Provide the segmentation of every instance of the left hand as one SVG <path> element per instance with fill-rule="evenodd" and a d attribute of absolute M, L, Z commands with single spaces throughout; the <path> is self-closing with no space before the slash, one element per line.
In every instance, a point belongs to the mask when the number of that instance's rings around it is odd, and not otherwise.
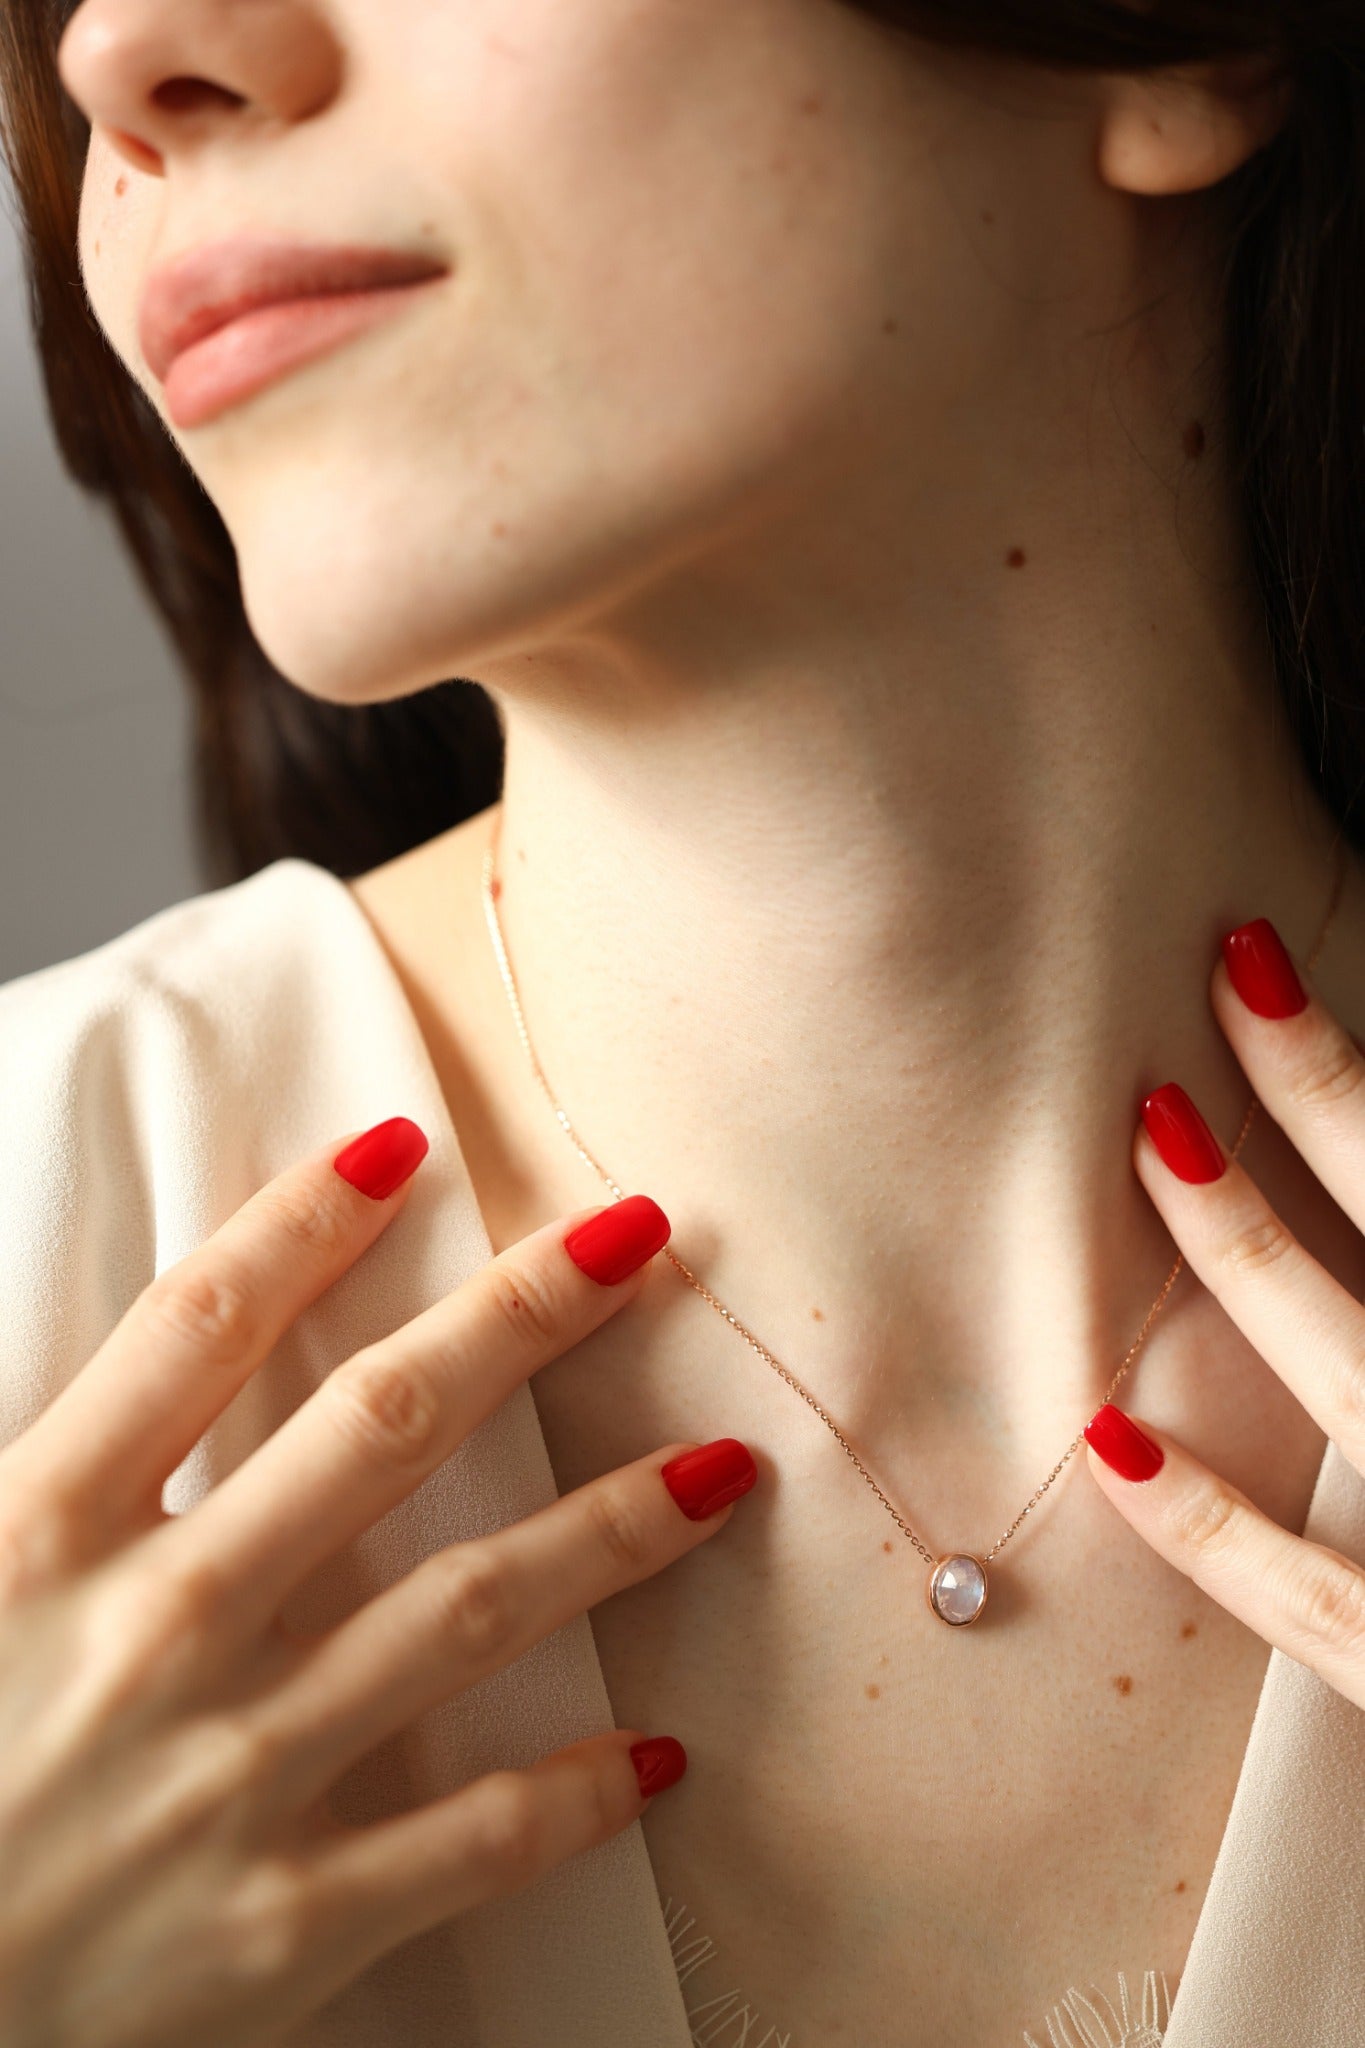
<path fill-rule="evenodd" d="M 1348 1461 L 1365 1473 L 1365 1307 L 1298 1243 L 1236 1160 L 1232 1160 L 1178 1087 L 1169 1083 L 1146 1099 L 1134 1143 L 1134 1167 L 1193 1271 Z M 1103 1492 L 1154 1550 L 1261 1637 L 1313 1671 L 1358 1706 L 1365 1707 L 1365 1569 L 1340 1553 L 1288 1532 L 1166 1434 L 1144 1424 L 1141 1431 L 1162 1457 L 1147 1457 L 1145 1478 L 1122 1477 L 1088 1447 L 1086 1462 Z M 1227 936 L 1211 984 L 1212 1007 L 1265 1112 L 1280 1125 L 1341 1210 L 1365 1232 L 1365 1056 L 1354 1038 L 1307 988 L 1267 920 L 1259 919 Z M 1140 1460 L 1143 1445 L 1106 1405 L 1085 1428 L 1088 1445 L 1114 1442 Z"/>

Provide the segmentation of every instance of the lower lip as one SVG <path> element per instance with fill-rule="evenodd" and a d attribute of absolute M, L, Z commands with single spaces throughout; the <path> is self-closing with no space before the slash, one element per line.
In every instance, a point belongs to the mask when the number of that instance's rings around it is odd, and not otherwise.
<path fill-rule="evenodd" d="M 172 425 L 185 430 L 208 422 L 296 368 L 328 352 L 397 311 L 445 278 L 438 276 L 409 285 L 319 296 L 262 307 L 229 323 L 178 355 L 169 369 L 162 389 Z"/>

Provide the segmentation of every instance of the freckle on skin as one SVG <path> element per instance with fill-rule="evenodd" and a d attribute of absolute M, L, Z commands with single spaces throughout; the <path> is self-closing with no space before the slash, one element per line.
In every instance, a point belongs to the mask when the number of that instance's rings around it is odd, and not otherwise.
<path fill-rule="evenodd" d="M 1183 450 L 1187 459 L 1196 460 L 1204 453 L 1206 445 L 1206 433 L 1202 422 L 1196 419 L 1189 422 L 1183 430 L 1182 439 Z"/>
<path fill-rule="evenodd" d="M 1182 1879 L 1178 1881 L 1174 1887 L 1175 1893 L 1183 1893 L 1187 1888 L 1186 1881 Z"/>
<path fill-rule="evenodd" d="M 822 94 L 812 93 L 803 98 L 799 104 L 801 113 L 809 115 L 817 114 L 822 110 L 823 104 Z"/>
<path fill-rule="evenodd" d="M 995 219 L 995 215 L 991 212 L 987 210 L 983 210 L 979 216 L 983 225 L 990 226 L 994 225 Z"/>
<path fill-rule="evenodd" d="M 121 175 L 116 181 L 114 189 L 115 196 L 119 197 L 123 196 L 127 188 L 127 181 L 126 177 Z"/>
<path fill-rule="evenodd" d="M 1006 556 L 1006 565 L 1012 568 L 1020 568 L 1025 565 L 1027 559 L 1024 551 L 1021 547 L 1015 546 L 1010 549 Z"/>
<path fill-rule="evenodd" d="M 893 1550 L 893 1545 L 889 1539 L 884 1539 L 883 1547 L 884 1552 L 889 1553 Z"/>
<path fill-rule="evenodd" d="M 1114 1677 L 1113 1682 L 1116 1691 L 1122 1696 L 1126 1697 L 1131 1693 L 1133 1681 L 1130 1675 L 1122 1674 Z"/>
<path fill-rule="evenodd" d="M 813 1319 L 820 1320 L 824 1320 L 824 1312 L 817 1306 L 813 1306 L 811 1313 Z"/>
<path fill-rule="evenodd" d="M 899 330 L 899 324 L 897 320 L 891 317 L 887 317 L 883 322 L 883 326 L 882 331 L 887 334 L 896 334 Z"/>
<path fill-rule="evenodd" d="M 505 523 L 501 521 L 495 521 L 490 530 L 495 537 L 505 537 L 507 530 Z"/>
<path fill-rule="evenodd" d="M 1192 1620 L 1186 1620 L 1182 1625 L 1180 1633 L 1182 1639 L 1188 1639 L 1194 1637 L 1197 1632 L 1197 1624 Z"/>

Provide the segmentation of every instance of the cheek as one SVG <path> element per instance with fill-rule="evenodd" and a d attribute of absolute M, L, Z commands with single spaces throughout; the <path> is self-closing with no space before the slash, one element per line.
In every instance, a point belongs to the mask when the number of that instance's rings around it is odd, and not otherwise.
<path fill-rule="evenodd" d="M 473 37 L 461 64 L 408 51 L 403 76 L 457 81 L 454 94 L 430 92 L 421 118 L 448 193 L 470 352 L 531 395 L 522 418 L 536 439 L 549 430 L 654 478 L 677 477 L 677 465 L 719 465 L 731 486 L 747 461 L 760 468 L 857 382 L 884 343 L 892 208 L 861 127 L 877 96 L 833 35 L 826 43 L 787 0 L 600 1 L 566 10 L 562 0 L 527 0 L 497 9 L 500 28 Z"/>

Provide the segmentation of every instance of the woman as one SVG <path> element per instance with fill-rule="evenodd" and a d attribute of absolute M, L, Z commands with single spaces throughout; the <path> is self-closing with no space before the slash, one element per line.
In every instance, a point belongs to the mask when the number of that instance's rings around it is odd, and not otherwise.
<path fill-rule="evenodd" d="M 110 497 L 201 694 L 200 809 L 221 887 L 5 992 L 15 1191 L 5 1213 L 15 1313 L 10 1475 L 36 1494 L 48 1411 L 140 1292 L 327 1136 L 402 1111 L 433 1141 L 426 1207 L 315 1303 L 271 1297 L 282 1334 L 270 1371 L 212 1395 L 189 1373 L 170 1505 L 206 1517 L 205 1499 L 360 1345 L 377 1343 L 496 1257 L 547 1258 L 566 1218 L 625 1189 L 649 1189 L 686 1272 L 657 1259 L 620 1312 L 546 1314 L 548 1355 L 429 1489 L 351 1535 L 286 1619 L 321 1629 L 452 1540 L 715 1440 L 757 1470 L 715 1546 L 639 1501 L 633 1565 L 565 1625 L 399 1732 L 332 1801 L 359 1824 L 576 1737 L 599 1741 L 601 1838 L 521 1845 L 521 1890 L 454 1886 L 425 1920 L 329 1921 L 326 1970 L 298 1891 L 265 1889 L 246 1963 L 256 2033 L 221 1984 L 220 2007 L 183 2005 L 209 2039 L 262 2038 L 263 2013 L 310 2041 L 980 2044 L 1074 2039 L 1207 2048 L 1236 2041 L 1357 2040 L 1365 1787 L 1365 836 L 1352 803 L 1365 767 L 1358 562 L 1365 539 L 1365 21 L 1358 6 L 908 0 L 84 0 L 54 52 L 38 0 L 15 0 L 3 33 L 54 422 L 73 472 Z M 404 282 L 393 294 L 265 313 L 239 294 L 271 278 L 165 267 L 236 235 L 400 251 L 409 267 L 289 273 L 296 291 Z M 690 1767 L 671 1799 L 627 1801 L 622 1748 L 668 1730 Z M 122 2038 L 89 1998 L 63 2040 Z M 267 1211 L 252 1209 L 252 1258 L 267 1260 Z"/>

